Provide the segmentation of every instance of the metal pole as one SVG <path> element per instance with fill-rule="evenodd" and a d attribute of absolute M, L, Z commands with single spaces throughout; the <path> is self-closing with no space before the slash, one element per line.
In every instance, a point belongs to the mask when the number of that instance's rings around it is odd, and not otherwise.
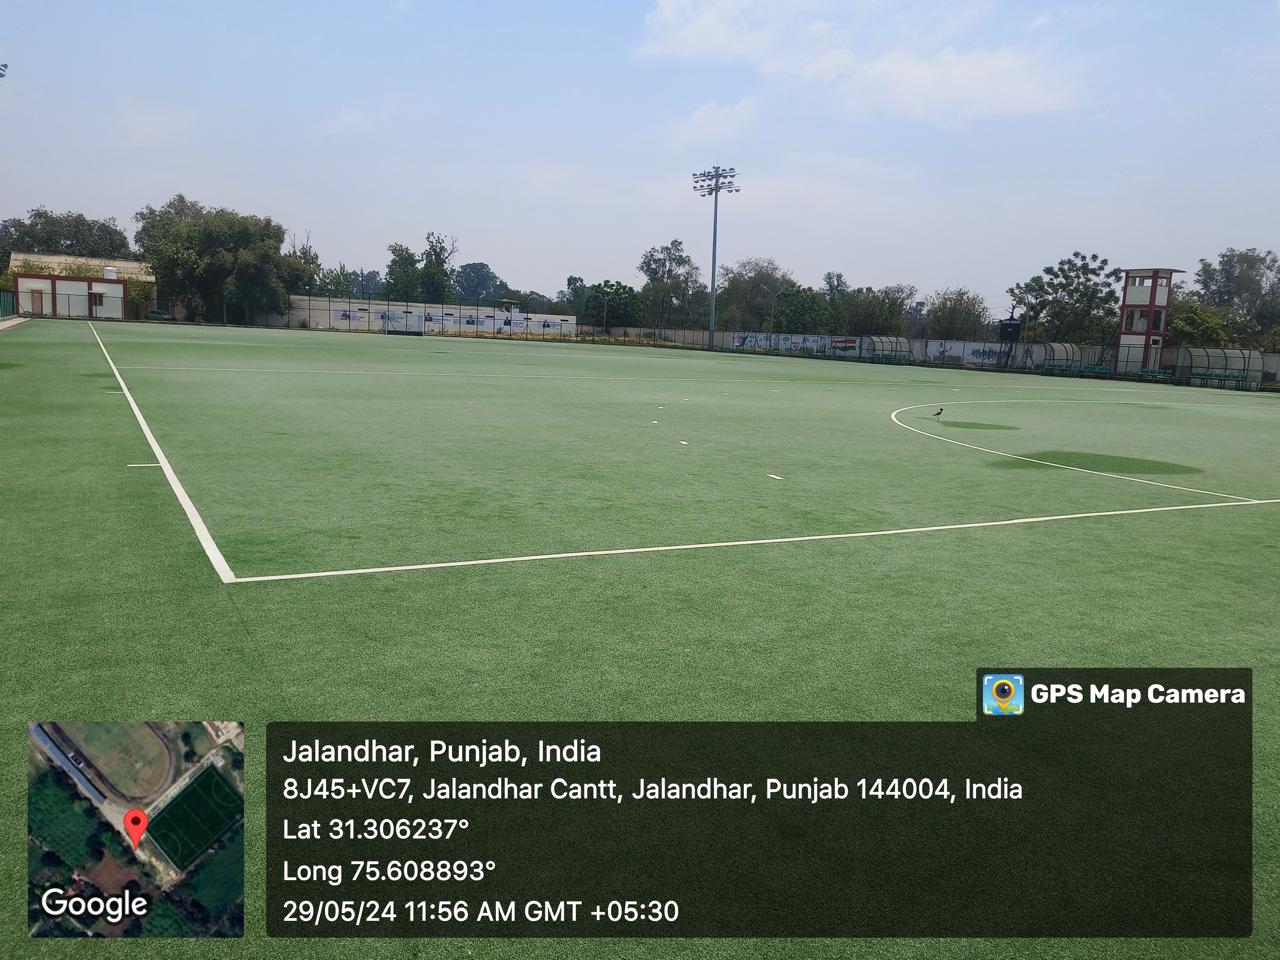
<path fill-rule="evenodd" d="M 715 344 L 716 298 L 717 253 L 718 221 L 718 204 L 720 175 L 717 167 L 715 179 L 715 188 L 713 194 L 713 233 L 711 267 L 709 334 L 707 349 L 714 350 Z"/>
<path fill-rule="evenodd" d="M 704 197 L 710 195 L 713 199 L 713 217 L 710 302 L 707 349 L 711 350 L 715 349 L 718 264 L 718 208 L 719 194 L 723 191 L 733 193 L 741 192 L 735 181 L 736 169 L 731 167 L 722 167 L 718 163 L 710 169 L 693 174 L 693 189 L 700 196 Z"/>

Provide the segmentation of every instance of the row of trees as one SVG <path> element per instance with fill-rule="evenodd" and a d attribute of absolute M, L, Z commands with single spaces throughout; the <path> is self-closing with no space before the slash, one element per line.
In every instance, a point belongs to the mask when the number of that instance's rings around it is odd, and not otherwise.
<path fill-rule="evenodd" d="M 1200 346 L 1249 346 L 1268 351 L 1280 351 L 1280 260 L 1273 251 L 1228 248 L 1213 261 L 1202 259 L 1192 282 L 1175 282 L 1168 310 L 1168 332 L 1176 342 Z M 1008 290 L 1016 309 L 1023 311 L 1025 339 L 1095 343 L 1108 339 L 1115 331 L 1122 272 L 1100 257 L 1076 252 L 1027 281 Z"/>
<path fill-rule="evenodd" d="M 637 264 L 638 286 L 614 279 L 587 284 L 581 276 L 569 276 L 563 289 L 552 295 L 511 287 L 484 261 L 455 265 L 456 239 L 430 231 L 420 246 L 392 242 L 383 271 L 325 265 L 307 237 L 300 243 L 272 219 L 204 205 L 178 194 L 161 208 L 147 207 L 135 214 L 133 244 L 113 219 L 94 220 L 73 212 L 56 214 L 42 208 L 0 222 L 0 272 L 9 269 L 10 251 L 142 259 L 154 270 L 160 300 L 212 319 L 244 319 L 259 313 L 284 312 L 291 294 L 435 303 L 459 300 L 486 303 L 513 301 L 532 311 L 575 314 L 587 323 L 612 326 L 704 328 L 709 320 L 710 292 L 697 263 L 679 239 L 645 250 Z M 888 335 L 956 339 L 994 337 L 995 324 L 983 297 L 965 288 L 945 289 L 923 298 L 911 284 L 854 287 L 841 272 L 826 272 L 819 287 L 806 286 L 770 257 L 749 257 L 725 266 L 717 282 L 718 325 L 721 329 L 835 335 Z M 1213 260 L 1201 260 L 1192 282 L 1176 284 L 1169 312 L 1171 335 L 1185 343 L 1203 345 L 1246 345 L 1280 351 L 1280 263 L 1275 252 L 1230 248 Z M 1076 252 L 1009 290 L 1013 314 L 1022 317 L 1024 339 L 1090 343 L 1106 342 L 1116 331 L 1121 273 L 1100 255 Z"/>

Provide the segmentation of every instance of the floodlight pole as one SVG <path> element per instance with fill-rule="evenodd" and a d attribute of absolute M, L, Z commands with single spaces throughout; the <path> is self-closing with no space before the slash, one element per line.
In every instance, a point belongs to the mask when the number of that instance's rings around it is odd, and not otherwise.
<path fill-rule="evenodd" d="M 723 168 L 717 164 L 708 170 L 693 174 L 695 192 L 704 197 L 709 195 L 713 197 L 713 228 L 711 262 L 710 301 L 709 332 L 707 348 L 712 351 L 715 347 L 716 295 L 718 223 L 718 199 L 721 191 L 740 192 L 734 181 L 736 174 L 735 168 Z"/>
<path fill-rule="evenodd" d="M 711 260 L 710 287 L 710 303 L 708 349 L 713 351 L 715 343 L 717 276 L 718 205 L 719 190 L 713 192 L 713 230 Z"/>

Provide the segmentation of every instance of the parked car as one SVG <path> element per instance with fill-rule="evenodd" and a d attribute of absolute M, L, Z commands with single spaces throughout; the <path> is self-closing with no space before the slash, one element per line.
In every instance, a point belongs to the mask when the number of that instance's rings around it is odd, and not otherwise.
<path fill-rule="evenodd" d="M 149 309 L 144 313 L 144 318 L 149 321 L 173 321 L 176 319 L 173 314 L 166 310 L 160 309 Z"/>

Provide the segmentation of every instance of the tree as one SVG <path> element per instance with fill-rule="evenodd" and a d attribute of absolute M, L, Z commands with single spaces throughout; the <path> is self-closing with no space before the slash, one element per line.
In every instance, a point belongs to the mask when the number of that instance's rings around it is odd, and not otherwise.
<path fill-rule="evenodd" d="M 1255 248 L 1240 250 L 1229 248 L 1214 262 L 1202 259 L 1196 274 L 1198 298 L 1203 304 L 1225 311 L 1224 321 L 1236 341 L 1268 349 L 1280 345 L 1280 259 L 1272 250 L 1260 251 Z"/>
<path fill-rule="evenodd" d="M 678 312 L 691 320 L 690 301 L 695 291 L 702 286 L 700 270 L 679 239 L 673 239 L 670 243 L 649 248 L 642 256 L 637 269 L 646 278 L 641 294 L 649 319 L 654 326 L 675 327 L 674 318 Z"/>
<path fill-rule="evenodd" d="M 387 247 L 391 257 L 386 270 L 384 297 L 390 300 L 407 302 L 443 303 L 452 298 L 454 291 L 450 262 L 456 251 L 456 240 L 433 232 L 426 235 L 426 248 L 418 255 L 405 244 L 393 243 Z"/>
<path fill-rule="evenodd" d="M 831 333 L 844 336 L 905 336 L 908 331 L 908 316 L 917 295 L 916 287 L 906 284 L 896 284 L 877 289 L 870 287 L 848 289 L 829 302 L 831 306 Z"/>
<path fill-rule="evenodd" d="M 792 275 L 770 257 L 748 257 L 724 268 L 721 289 L 717 291 L 718 327 L 732 330 L 769 330 L 775 318 L 778 299 L 786 289 L 796 285 Z"/>
<path fill-rule="evenodd" d="M 336 268 L 322 268 L 318 275 L 316 285 L 316 295 L 324 297 L 340 297 L 344 298 L 353 296 L 356 292 L 358 280 L 357 274 L 347 269 L 344 263 L 340 262 Z"/>
<path fill-rule="evenodd" d="M 283 280 L 287 293 L 310 296 L 318 293 L 319 282 L 322 269 L 321 259 L 311 244 L 309 234 L 300 247 L 294 237 L 290 236 L 290 248 L 281 258 Z"/>
<path fill-rule="evenodd" d="M 465 300 L 482 301 L 491 303 L 499 298 L 506 296 L 509 291 L 507 285 L 487 264 L 479 261 L 460 265 L 453 273 L 453 283 L 458 296 Z"/>
<path fill-rule="evenodd" d="M 783 333 L 822 334 L 828 332 L 830 325 L 830 304 L 823 292 L 812 288 L 793 284 L 783 288 L 778 298 L 773 325 L 774 331 Z"/>
<path fill-rule="evenodd" d="M 537 312 L 541 313 L 564 312 L 563 309 L 557 310 L 552 309 L 556 304 L 554 298 L 535 290 L 520 290 L 509 287 L 504 283 L 496 300 L 506 300 L 522 306 L 525 311 L 532 313 Z"/>
<path fill-rule="evenodd" d="M 1169 331 L 1177 344 L 1189 346 L 1226 347 L 1233 341 L 1223 309 L 1192 301 L 1187 301 L 1170 309 Z"/>
<path fill-rule="evenodd" d="M 829 309 L 827 332 L 841 336 L 886 335 L 904 336 L 908 334 L 909 320 L 920 308 L 915 304 L 917 289 L 908 284 L 896 284 L 877 289 L 870 287 L 852 288 L 841 272 L 829 271 L 823 277 L 823 295 Z"/>
<path fill-rule="evenodd" d="M 226 208 L 207 208 L 178 194 L 162 208 L 147 207 L 134 216 L 139 226 L 134 236 L 144 259 L 151 267 L 163 298 L 181 300 L 191 311 L 225 321 L 230 310 L 246 322 L 253 313 L 283 313 L 288 304 L 281 250 L 284 242 L 284 228 L 269 218 L 242 214 Z"/>
<path fill-rule="evenodd" d="M 453 296 L 454 292 L 450 263 L 456 252 L 456 239 L 431 232 L 426 235 L 426 245 L 421 255 L 421 300 L 427 303 L 441 303 Z"/>
<path fill-rule="evenodd" d="M 416 254 L 407 245 L 392 242 L 387 249 L 391 256 L 385 271 L 385 295 L 387 299 L 409 302 L 418 300 L 421 277 Z"/>
<path fill-rule="evenodd" d="M 850 287 L 842 272 L 828 271 L 823 278 L 823 289 L 824 295 L 829 302 L 837 301 L 843 296 L 849 292 Z"/>
<path fill-rule="evenodd" d="M 353 288 L 350 295 L 364 299 L 375 299 L 386 298 L 386 284 L 380 272 L 376 270 L 365 271 L 356 269 L 353 273 Z"/>
<path fill-rule="evenodd" d="M 1254 247 L 1244 250 L 1229 248 L 1218 256 L 1217 263 L 1202 258 L 1195 277 L 1202 301 L 1211 306 L 1227 308 L 1248 316 L 1254 314 L 1270 301 L 1280 297 L 1280 258 L 1272 251 L 1260 251 Z"/>
<path fill-rule="evenodd" d="M 643 307 L 639 292 L 629 285 L 614 281 L 602 281 L 587 288 L 583 310 L 579 317 L 594 326 L 605 328 L 611 327 L 638 326 L 642 323 Z"/>
<path fill-rule="evenodd" d="M 987 335 L 990 321 L 990 312 L 984 300 L 980 295 L 963 288 L 940 290 L 928 300 L 926 310 L 927 337 L 938 339 L 981 339 Z"/>
<path fill-rule="evenodd" d="M 134 215 L 134 220 L 137 225 L 133 241 L 146 260 L 146 251 L 157 247 L 169 236 L 178 230 L 181 225 L 198 224 L 206 214 L 205 208 L 196 201 L 189 200 L 180 192 L 160 208 L 147 206 Z"/>
<path fill-rule="evenodd" d="M 1204 303 L 1199 292 L 1188 289 L 1184 283 L 1176 283 L 1173 288 L 1168 309 L 1168 331 L 1173 342 L 1188 346 L 1225 347 L 1234 341 L 1230 325 L 1230 312 L 1225 308 Z"/>
<path fill-rule="evenodd" d="M 1008 289 L 1015 305 L 1024 312 L 1024 338 L 1063 342 L 1102 343 L 1108 340 L 1115 329 L 1119 297 L 1116 287 L 1121 278 L 1121 270 L 1110 267 L 1107 259 L 1077 251 L 1054 266 L 1049 266 L 1039 275 Z"/>
<path fill-rule="evenodd" d="M 36 207 L 28 212 L 27 218 L 11 218 L 0 221 L 0 272 L 8 269 L 11 253 L 15 250 L 26 253 L 127 259 L 132 256 L 128 238 L 113 218 L 91 219 L 80 213 L 70 211 L 56 215 L 44 207 Z"/>
<path fill-rule="evenodd" d="M 582 277 L 572 275 L 567 278 L 565 289 L 559 292 L 557 299 L 560 303 L 565 304 L 570 313 L 578 317 L 585 317 L 586 304 L 590 291 Z"/>

